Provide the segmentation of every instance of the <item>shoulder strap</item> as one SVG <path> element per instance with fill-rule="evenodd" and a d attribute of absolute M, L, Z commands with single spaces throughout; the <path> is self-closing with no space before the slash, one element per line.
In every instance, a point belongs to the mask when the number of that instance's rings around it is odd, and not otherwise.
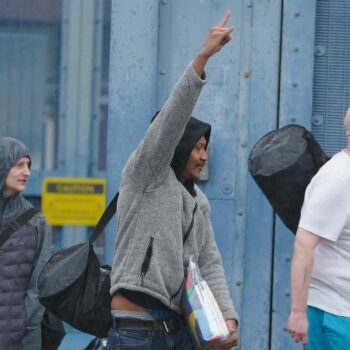
<path fill-rule="evenodd" d="M 188 238 L 193 226 L 194 222 L 194 216 L 197 210 L 198 206 L 197 202 L 196 202 L 193 210 L 192 219 L 190 224 L 183 238 L 183 244 L 184 246 L 187 239 Z"/>
<path fill-rule="evenodd" d="M 110 220 L 114 215 L 116 211 L 117 204 L 119 193 L 120 192 L 118 192 L 111 201 L 108 206 L 105 210 L 94 229 L 93 233 L 89 240 L 91 244 L 96 240 Z"/>
<path fill-rule="evenodd" d="M 0 234 L 0 249 L 4 243 L 9 239 L 12 234 L 13 233 L 18 230 L 30 220 L 38 211 L 36 208 L 33 207 L 26 211 L 17 218 L 6 227 Z"/>

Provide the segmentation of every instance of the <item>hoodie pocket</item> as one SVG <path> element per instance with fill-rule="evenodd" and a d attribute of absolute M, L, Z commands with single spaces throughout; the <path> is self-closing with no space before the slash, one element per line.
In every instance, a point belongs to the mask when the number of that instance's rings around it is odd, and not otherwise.
<path fill-rule="evenodd" d="M 153 243 L 154 239 L 155 238 L 151 237 L 150 238 L 143 261 L 141 265 L 141 271 L 140 275 L 141 279 L 141 286 L 143 286 L 144 278 L 147 273 L 149 269 L 153 253 Z"/>

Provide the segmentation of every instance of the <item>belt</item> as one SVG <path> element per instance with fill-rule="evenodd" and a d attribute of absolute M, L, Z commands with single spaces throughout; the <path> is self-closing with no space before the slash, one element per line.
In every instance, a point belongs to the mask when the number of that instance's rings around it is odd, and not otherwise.
<path fill-rule="evenodd" d="M 182 323 L 179 318 L 170 318 L 166 320 L 161 321 L 157 320 L 145 320 L 129 318 L 122 318 L 112 317 L 112 328 L 118 330 L 142 330 L 146 331 L 161 330 L 165 330 L 167 333 L 178 330 L 182 328 Z"/>

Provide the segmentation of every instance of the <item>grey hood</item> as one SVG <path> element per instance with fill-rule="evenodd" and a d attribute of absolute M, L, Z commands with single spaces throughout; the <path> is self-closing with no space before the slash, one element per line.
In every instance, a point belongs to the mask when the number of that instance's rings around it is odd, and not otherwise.
<path fill-rule="evenodd" d="M 3 199 L 3 193 L 5 181 L 12 167 L 16 164 L 19 159 L 23 157 L 27 157 L 31 160 L 27 147 L 22 143 L 14 138 L 10 137 L 2 137 L 0 140 L 0 198 Z"/>
<path fill-rule="evenodd" d="M 16 217 L 31 206 L 23 197 L 20 192 L 8 198 L 4 198 L 3 193 L 6 179 L 12 167 L 16 164 L 19 159 L 23 157 L 27 157 L 31 159 L 27 148 L 24 144 L 17 140 L 13 138 L 9 137 L 2 137 L 0 140 L 0 227 L 4 221 L 9 221 Z"/>

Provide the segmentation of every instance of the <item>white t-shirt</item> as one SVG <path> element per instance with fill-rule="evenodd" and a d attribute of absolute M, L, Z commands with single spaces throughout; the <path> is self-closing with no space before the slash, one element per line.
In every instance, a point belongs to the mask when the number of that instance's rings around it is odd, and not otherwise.
<path fill-rule="evenodd" d="M 350 157 L 343 150 L 332 157 L 319 171 L 312 180 L 306 190 L 299 226 L 323 238 L 316 247 L 307 304 L 336 315 L 350 317 Z"/>

